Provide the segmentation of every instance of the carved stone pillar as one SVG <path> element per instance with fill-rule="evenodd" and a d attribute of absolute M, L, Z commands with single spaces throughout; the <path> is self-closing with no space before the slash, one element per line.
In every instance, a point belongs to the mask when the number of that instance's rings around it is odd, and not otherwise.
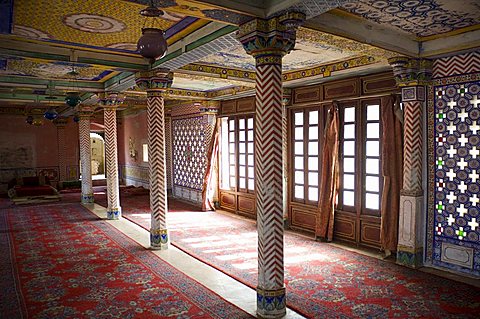
<path fill-rule="evenodd" d="M 79 131 L 80 149 L 81 171 L 81 189 L 82 187 L 81 202 L 84 204 L 94 203 L 94 197 L 93 192 L 91 170 L 91 152 L 90 129 L 90 119 L 93 113 L 93 109 L 89 106 L 83 106 L 79 108 L 78 117 L 79 115 Z"/>
<path fill-rule="evenodd" d="M 150 241 L 152 249 L 164 249 L 168 248 L 169 238 L 166 221 L 167 203 L 165 139 L 164 97 L 161 92 L 171 86 L 174 74 L 165 69 L 158 69 L 149 71 L 136 73 L 136 85 L 147 91 L 147 110 L 148 132 L 149 169 L 150 191 L 150 206 L 152 213 L 151 218 Z"/>
<path fill-rule="evenodd" d="M 404 113 L 404 153 L 403 186 L 400 199 L 399 234 L 397 250 L 397 263 L 414 268 L 421 266 L 423 262 L 424 225 L 425 221 L 423 179 L 423 143 L 424 111 L 426 107 L 426 86 L 431 78 L 431 61 L 427 60 L 404 57 L 389 58 L 389 62 L 392 66 L 397 84 L 402 89 L 402 98 Z"/>
<path fill-rule="evenodd" d="M 255 161 L 257 222 L 258 240 L 258 266 L 257 311 L 258 315 L 265 318 L 278 318 L 284 316 L 286 312 L 286 293 L 284 284 L 283 227 L 283 200 L 282 109 L 282 59 L 295 45 L 296 26 L 305 19 L 304 13 L 285 13 L 284 15 L 267 20 L 259 19 L 252 20 L 240 26 L 238 36 L 247 53 L 253 56 L 256 61 L 256 112 L 255 135 Z"/>
<path fill-rule="evenodd" d="M 59 182 L 63 182 L 67 179 L 66 164 L 66 147 L 65 128 L 68 122 L 67 118 L 58 118 L 53 121 L 57 129 L 57 144 L 58 152 L 59 174 Z"/>
<path fill-rule="evenodd" d="M 119 192 L 118 164 L 117 143 L 117 121 L 116 112 L 117 108 L 124 100 L 116 93 L 110 93 L 108 94 L 101 94 L 99 102 L 104 110 L 105 140 L 106 180 L 107 178 L 107 219 L 114 220 L 121 218 L 121 210 Z"/>

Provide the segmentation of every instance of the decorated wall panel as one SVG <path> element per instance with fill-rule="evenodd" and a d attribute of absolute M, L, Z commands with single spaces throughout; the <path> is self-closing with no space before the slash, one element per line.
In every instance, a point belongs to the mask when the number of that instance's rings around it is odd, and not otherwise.
<path fill-rule="evenodd" d="M 205 138 L 203 116 L 182 119 L 175 119 L 172 121 L 173 141 L 173 169 L 174 173 L 173 180 L 174 185 L 201 191 L 206 164 L 206 155 Z"/>
<path fill-rule="evenodd" d="M 437 267 L 443 267 L 470 274 L 480 277 L 480 205 L 479 201 L 480 185 L 480 74 L 437 78 L 430 90 L 429 117 L 429 163 L 430 163 L 428 224 L 427 235 L 427 260 Z M 450 68 L 458 61 L 458 57 L 454 57 L 449 60 L 452 64 L 448 67 L 448 60 L 443 60 L 444 67 Z M 437 70 L 436 74 L 442 74 Z"/>

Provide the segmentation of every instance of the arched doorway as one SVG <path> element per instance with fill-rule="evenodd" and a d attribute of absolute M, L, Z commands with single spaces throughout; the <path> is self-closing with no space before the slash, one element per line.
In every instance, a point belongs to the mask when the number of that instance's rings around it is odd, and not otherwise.
<path fill-rule="evenodd" d="M 95 133 L 90 133 L 91 147 L 91 165 L 92 179 L 105 179 L 105 143 L 104 139 L 101 134 Z"/>

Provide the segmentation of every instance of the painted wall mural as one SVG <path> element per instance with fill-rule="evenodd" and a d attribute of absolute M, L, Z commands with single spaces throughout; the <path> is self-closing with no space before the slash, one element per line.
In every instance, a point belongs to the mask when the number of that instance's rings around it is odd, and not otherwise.
<path fill-rule="evenodd" d="M 467 273 L 480 277 L 480 171 L 480 73 L 471 75 L 437 78 L 430 90 L 432 100 L 429 106 L 429 142 L 431 149 L 429 154 L 430 170 L 430 187 L 428 216 L 427 259 L 437 266 L 448 268 Z M 462 58 L 467 59 L 466 55 L 450 58 L 450 63 L 456 63 Z M 449 62 L 443 59 L 443 67 Z M 474 54 L 480 55 L 480 51 Z M 438 63 L 433 66 L 439 67 Z"/>

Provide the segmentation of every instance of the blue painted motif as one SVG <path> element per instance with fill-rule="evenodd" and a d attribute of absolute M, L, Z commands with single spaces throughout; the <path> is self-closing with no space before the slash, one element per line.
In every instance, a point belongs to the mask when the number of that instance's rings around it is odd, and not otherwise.
<path fill-rule="evenodd" d="M 12 32 L 12 28 L 13 6 L 13 0 L 0 0 L 0 33 L 8 33 L 8 34 Z"/>

